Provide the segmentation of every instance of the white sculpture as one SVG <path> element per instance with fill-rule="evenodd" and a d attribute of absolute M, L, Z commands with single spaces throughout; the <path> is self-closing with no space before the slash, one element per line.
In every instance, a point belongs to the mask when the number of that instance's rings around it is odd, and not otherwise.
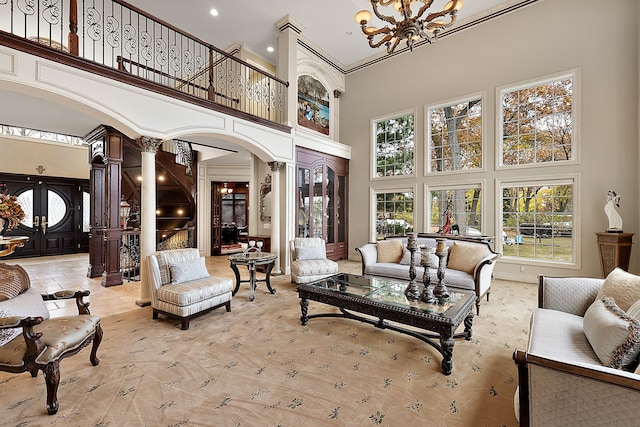
<path fill-rule="evenodd" d="M 614 190 L 609 190 L 607 196 L 607 202 L 604 208 L 604 210 L 608 218 L 609 226 L 606 232 L 622 232 L 622 227 L 623 223 L 622 219 L 617 210 L 617 207 L 619 207 L 620 200 L 620 196 L 616 194 Z"/>

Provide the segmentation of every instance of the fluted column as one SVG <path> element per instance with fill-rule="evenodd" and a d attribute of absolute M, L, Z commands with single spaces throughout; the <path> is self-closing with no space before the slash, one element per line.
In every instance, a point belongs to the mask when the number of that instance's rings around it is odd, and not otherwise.
<path fill-rule="evenodd" d="M 281 232 L 280 231 L 280 224 L 283 219 L 280 212 L 281 201 L 280 178 L 280 172 L 283 168 L 285 164 L 282 162 L 268 162 L 272 172 L 272 197 L 271 220 L 271 252 L 278 255 L 278 259 L 272 271 L 272 274 L 280 274 L 282 273 L 280 265 L 281 258 L 280 241 Z"/>
<path fill-rule="evenodd" d="M 162 141 L 158 139 L 145 137 L 141 137 L 136 141 L 141 149 L 142 183 L 141 184 L 141 202 L 140 247 L 141 266 L 140 274 L 141 280 L 140 299 L 135 303 L 140 306 L 146 306 L 151 303 L 150 276 L 148 264 L 148 256 L 155 252 L 156 248 L 156 164 L 156 152 Z"/>

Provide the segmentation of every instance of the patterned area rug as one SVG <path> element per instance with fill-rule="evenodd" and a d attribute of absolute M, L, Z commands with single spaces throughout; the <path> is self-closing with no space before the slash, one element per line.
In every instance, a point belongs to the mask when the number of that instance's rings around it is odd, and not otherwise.
<path fill-rule="evenodd" d="M 44 381 L 41 374 L 35 379 L 26 374 L 14 375 L 0 372 L 0 426 L 17 426 L 313 426 L 518 426 L 512 405 L 518 377 L 512 355 L 515 348 L 525 349 L 530 315 L 536 304 L 536 287 L 530 284 L 495 281 L 490 302 L 482 303 L 480 316 L 474 318 L 472 341 L 456 340 L 453 358 L 453 373 L 445 377 L 441 372 L 441 356 L 434 348 L 412 337 L 351 320 L 334 318 L 311 319 L 306 327 L 301 325 L 299 299 L 287 275 L 271 280 L 278 293 L 270 295 L 263 284 L 259 284 L 254 302 L 248 302 L 248 289 L 242 287 L 233 300 L 231 313 L 219 309 L 192 320 L 190 330 L 180 331 L 178 322 L 164 318 L 152 321 L 150 308 L 137 309 L 127 313 L 103 318 L 104 339 L 98 354 L 102 363 L 93 368 L 88 361 L 89 349 L 61 363 L 60 410 L 54 417 L 46 415 Z M 311 301 L 309 314 L 336 310 L 325 305 Z"/>

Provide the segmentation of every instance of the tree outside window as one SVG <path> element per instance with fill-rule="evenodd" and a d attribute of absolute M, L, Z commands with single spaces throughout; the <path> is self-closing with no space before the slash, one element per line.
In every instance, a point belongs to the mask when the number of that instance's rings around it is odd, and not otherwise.
<path fill-rule="evenodd" d="M 376 193 L 376 238 L 381 239 L 392 236 L 405 236 L 414 230 L 414 192 L 389 192 L 387 193 Z"/>
<path fill-rule="evenodd" d="M 537 260 L 553 261 L 571 263 L 575 263 L 573 202 L 574 184 L 571 179 L 561 182 L 555 182 L 535 183 L 523 185 L 502 185 L 502 229 L 507 235 L 503 249 L 503 255 L 507 256 Z"/>
<path fill-rule="evenodd" d="M 444 106 L 432 107 L 428 109 L 427 116 L 429 134 L 427 139 L 429 146 L 427 152 L 430 156 L 430 172 L 437 172 L 456 171 L 482 168 L 482 104 L 480 97 Z"/>
<path fill-rule="evenodd" d="M 375 177 L 401 176 L 412 175 L 414 171 L 414 114 L 409 114 L 398 117 L 375 122 L 375 162 L 376 166 Z"/>
<path fill-rule="evenodd" d="M 435 233 L 441 231 L 445 223 L 448 209 L 451 224 L 460 235 L 478 236 L 483 234 L 481 229 L 482 209 L 481 199 L 482 193 L 482 189 L 479 185 L 461 188 L 439 189 L 431 189 L 428 193 L 428 200 L 431 200 L 430 219 L 430 231 Z"/>
<path fill-rule="evenodd" d="M 500 93 L 502 131 L 501 140 L 502 165 L 509 166 L 568 161 L 574 159 L 574 80 L 574 74 L 553 80 L 525 87 L 504 89 Z"/>

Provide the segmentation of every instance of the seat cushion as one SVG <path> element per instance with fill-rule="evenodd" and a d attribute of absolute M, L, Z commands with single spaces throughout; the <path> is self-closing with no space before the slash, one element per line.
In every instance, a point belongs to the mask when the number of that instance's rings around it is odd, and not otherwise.
<path fill-rule="evenodd" d="M 212 276 L 205 278 L 191 281 L 179 284 L 168 284 L 160 287 L 157 291 L 157 298 L 161 301 L 170 304 L 180 306 L 187 306 L 231 291 L 233 286 L 232 279 Z"/>
<path fill-rule="evenodd" d="M 298 277 L 317 275 L 322 275 L 324 274 L 329 275 L 338 273 L 338 264 L 332 260 L 324 259 L 317 260 L 313 260 L 293 261 L 291 264 L 291 274 Z"/>

